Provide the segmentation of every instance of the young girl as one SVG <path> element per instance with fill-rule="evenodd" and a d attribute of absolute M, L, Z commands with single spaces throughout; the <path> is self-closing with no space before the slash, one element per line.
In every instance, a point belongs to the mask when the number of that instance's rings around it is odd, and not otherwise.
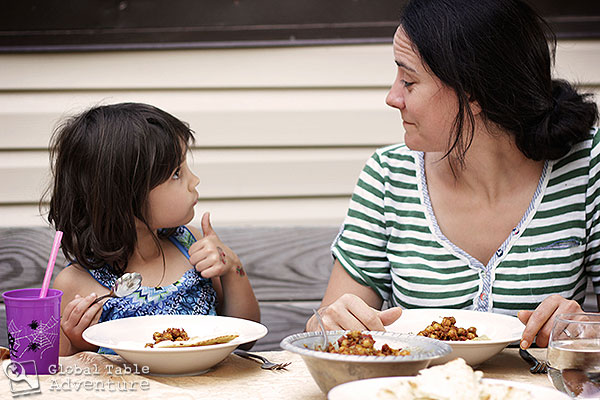
<path fill-rule="evenodd" d="M 66 356 L 81 351 L 99 351 L 96 347 L 83 340 L 82 333 L 87 327 L 98 322 L 135 316 L 164 314 L 225 315 L 258 321 L 260 317 L 258 304 L 238 256 L 221 241 L 211 226 L 209 213 L 204 213 L 201 224 L 202 232 L 185 225 L 192 220 L 198 196 L 196 190 L 199 180 L 188 167 L 186 155 L 194 139 L 192 131 L 180 120 L 153 106 L 134 102 L 95 107 L 67 121 L 54 132 L 51 145 L 53 184 L 48 219 L 57 229 L 64 232 L 62 247 L 67 259 L 72 263 L 57 276 L 54 287 L 65 292 L 62 299 L 60 355 Z M 142 275 L 142 286 L 132 294 L 121 298 L 110 298 L 94 303 L 96 297 L 109 293 L 114 281 L 126 272 L 136 272 Z"/>

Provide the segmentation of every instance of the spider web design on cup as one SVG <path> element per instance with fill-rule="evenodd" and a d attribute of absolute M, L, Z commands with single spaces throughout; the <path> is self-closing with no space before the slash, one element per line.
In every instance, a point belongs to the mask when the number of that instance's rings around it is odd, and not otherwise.
<path fill-rule="evenodd" d="M 31 329 L 31 333 L 25 334 L 25 329 L 19 329 L 12 319 L 8 324 L 8 341 L 10 353 L 12 357 L 21 357 L 26 351 L 41 352 L 40 357 L 48 349 L 53 347 L 54 343 L 58 340 L 59 330 L 54 329 L 59 322 L 53 315 L 49 320 L 45 323 L 33 319 L 27 326 Z"/>

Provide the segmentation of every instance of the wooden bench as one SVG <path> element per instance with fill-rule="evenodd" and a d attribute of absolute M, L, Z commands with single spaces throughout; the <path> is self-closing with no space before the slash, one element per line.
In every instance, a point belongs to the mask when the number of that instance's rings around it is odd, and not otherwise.
<path fill-rule="evenodd" d="M 254 351 L 279 350 L 279 342 L 287 335 L 303 331 L 305 322 L 312 313 L 312 309 L 318 307 L 326 288 L 333 262 L 329 247 L 338 231 L 338 227 L 245 227 L 233 228 L 216 228 L 222 240 L 238 254 L 242 261 L 260 304 L 263 324 L 269 328 L 269 334 L 255 344 Z M 41 286 L 53 238 L 53 231 L 48 228 L 0 228 L 0 293 L 10 289 Z M 0 345 L 7 346 L 7 336 L 4 304 L 0 298 Z M 589 286 L 584 309 L 596 311 L 596 300 Z M 57 261 L 55 275 L 66 262 L 61 252 Z"/>
<path fill-rule="evenodd" d="M 221 239 L 239 255 L 260 303 L 262 322 L 269 330 L 268 335 L 257 342 L 253 349 L 258 351 L 269 350 L 280 350 L 279 343 L 286 335 L 303 331 L 305 322 L 312 313 L 312 309 L 318 307 L 325 290 L 333 262 L 329 249 L 330 245 L 338 231 L 338 227 L 263 227 L 245 227 L 235 228 L 216 228 Z M 43 279 L 54 234 L 50 228 L 0 228 L 0 292 L 17 288 L 40 287 Z M 7 346 L 7 333 L 3 299 L 0 298 L 0 346 Z M 54 274 L 55 276 L 65 264 L 64 257 L 60 251 Z"/>

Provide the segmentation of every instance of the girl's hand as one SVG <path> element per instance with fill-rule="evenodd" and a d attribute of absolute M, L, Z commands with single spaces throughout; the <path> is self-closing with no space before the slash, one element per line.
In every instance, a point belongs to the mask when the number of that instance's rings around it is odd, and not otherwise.
<path fill-rule="evenodd" d="M 74 352 L 85 350 L 95 349 L 95 347 L 87 342 L 82 338 L 82 334 L 85 329 L 91 325 L 95 317 L 102 308 L 102 301 L 92 305 L 97 296 L 93 293 L 85 297 L 77 296 L 69 303 L 64 307 L 61 323 L 61 329 L 70 342 Z"/>
<path fill-rule="evenodd" d="M 396 307 L 383 311 L 376 310 L 368 305 L 359 297 L 353 294 L 346 294 L 343 295 L 331 304 L 325 307 L 320 308 L 318 312 L 321 316 L 326 330 L 360 330 L 385 331 L 384 326 L 390 324 L 400 317 L 402 312 L 401 308 Z M 314 331 L 320 329 L 315 317 L 314 316 L 307 322 L 306 331 Z"/>
<path fill-rule="evenodd" d="M 201 224 L 203 232 L 203 237 L 195 242 L 189 249 L 190 256 L 189 261 L 204 278 L 211 278 L 223 276 L 232 273 L 236 273 L 242 276 L 245 274 L 238 256 L 228 247 L 221 241 L 216 233 L 213 229 L 210 222 L 210 215 L 208 212 L 203 215 Z"/>
<path fill-rule="evenodd" d="M 550 334 L 555 317 L 559 314 L 564 313 L 573 313 L 584 312 L 579 304 L 573 300 L 568 300 L 559 295 L 555 294 L 546 298 L 534 311 L 526 310 L 518 312 L 518 317 L 521 322 L 526 325 L 522 337 L 520 345 L 522 349 L 527 349 L 532 343 L 537 333 L 536 344 L 541 347 L 547 347 Z"/>

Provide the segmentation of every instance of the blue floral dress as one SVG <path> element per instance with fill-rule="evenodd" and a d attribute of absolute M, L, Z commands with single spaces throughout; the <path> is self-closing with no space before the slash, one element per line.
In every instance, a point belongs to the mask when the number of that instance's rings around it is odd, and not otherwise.
<path fill-rule="evenodd" d="M 142 286 L 130 295 L 119 298 L 110 298 L 104 303 L 99 322 L 131 317 L 149 315 L 216 315 L 217 297 L 210 279 L 203 278 L 193 267 L 184 273 L 178 281 L 165 287 L 152 287 Z M 182 226 L 168 239 L 189 259 L 188 249 L 196 240 L 191 232 L 185 226 Z M 97 282 L 110 289 L 118 277 L 108 267 L 88 271 Z M 115 354 L 111 349 L 99 348 L 98 353 Z"/>

